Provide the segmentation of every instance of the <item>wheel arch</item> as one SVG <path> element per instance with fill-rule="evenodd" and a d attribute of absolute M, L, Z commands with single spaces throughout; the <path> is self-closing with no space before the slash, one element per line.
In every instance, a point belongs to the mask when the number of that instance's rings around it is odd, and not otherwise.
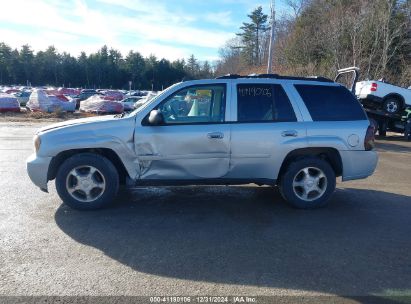
<path fill-rule="evenodd" d="M 296 149 L 292 151 L 287 154 L 282 163 L 278 176 L 278 180 L 280 180 L 282 175 L 284 174 L 290 164 L 295 160 L 310 157 L 317 157 L 325 160 L 330 163 L 337 177 L 342 175 L 343 171 L 343 167 L 342 160 L 341 156 L 337 149 L 328 147 L 311 147 L 309 148 L 302 148 Z"/>
<path fill-rule="evenodd" d="M 63 162 L 67 159 L 77 154 L 84 153 L 91 153 L 100 155 L 106 157 L 113 164 L 117 171 L 119 175 L 121 185 L 126 183 L 126 179 L 130 177 L 128 172 L 122 161 L 115 151 L 111 149 L 107 148 L 85 148 L 83 149 L 76 149 L 66 150 L 59 153 L 55 156 L 51 160 L 47 174 L 47 181 L 52 180 L 56 178 L 57 173 L 58 169 Z"/>

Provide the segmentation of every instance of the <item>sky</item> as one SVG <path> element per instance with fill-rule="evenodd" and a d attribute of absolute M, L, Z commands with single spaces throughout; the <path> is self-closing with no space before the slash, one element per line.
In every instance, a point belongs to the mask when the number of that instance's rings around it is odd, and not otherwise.
<path fill-rule="evenodd" d="M 0 0 L 0 42 L 4 42 L 14 48 L 19 48 L 25 44 L 29 44 L 34 51 L 45 50 L 49 45 L 54 45 L 59 52 L 67 52 L 77 57 L 84 50 L 87 54 L 95 52 L 104 45 L 120 50 L 124 56 L 131 50 L 137 51 L 146 56 L 153 54 L 159 58 L 165 58 L 171 60 L 186 58 L 193 54 L 199 59 L 212 61 L 218 59 L 218 49 L 224 45 L 226 41 L 234 37 L 242 23 L 248 19 L 246 15 L 261 4 L 265 13 L 269 15 L 270 0 L 81 0 Z M 276 0 L 277 14 L 282 14 L 287 10 L 283 0 Z"/>

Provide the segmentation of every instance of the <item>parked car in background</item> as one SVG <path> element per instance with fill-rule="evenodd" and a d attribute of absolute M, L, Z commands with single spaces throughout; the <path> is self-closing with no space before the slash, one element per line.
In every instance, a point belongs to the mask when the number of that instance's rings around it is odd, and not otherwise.
<path fill-rule="evenodd" d="M 120 101 L 124 99 L 124 95 L 119 91 L 111 90 L 104 90 L 100 92 L 107 98 L 107 99 Z"/>
<path fill-rule="evenodd" d="M 136 109 L 140 108 L 142 106 L 148 102 L 150 100 L 145 97 L 138 97 L 138 100 L 135 102 L 134 107 Z"/>
<path fill-rule="evenodd" d="M 36 111 L 45 112 L 49 113 L 58 111 L 59 112 L 63 111 L 64 112 L 74 112 L 75 110 L 76 104 L 74 100 L 67 97 L 61 94 L 50 94 L 50 90 L 34 89 L 30 96 L 29 100 L 25 106 L 32 111 Z"/>
<path fill-rule="evenodd" d="M 153 92 L 149 92 L 147 95 L 138 97 L 141 98 L 134 104 L 134 108 L 136 108 L 136 109 L 142 106 L 151 100 L 158 95 L 157 93 Z"/>
<path fill-rule="evenodd" d="M 411 106 L 411 90 L 397 86 L 381 81 L 376 81 L 365 81 L 357 82 L 355 91 L 356 95 L 360 100 L 363 105 L 367 107 L 373 107 L 379 109 L 383 109 L 386 113 L 391 114 L 398 114 L 402 112 L 405 108 Z"/>
<path fill-rule="evenodd" d="M 76 109 L 79 109 L 80 107 L 80 102 L 87 99 L 92 96 L 97 95 L 103 95 L 103 94 L 94 90 L 84 89 L 86 90 L 82 90 L 81 93 L 73 98 L 76 102 Z"/>
<path fill-rule="evenodd" d="M 231 75 L 212 80 L 200 80 L 183 82 L 172 86 L 153 98 L 145 105 L 127 115 L 97 117 L 74 120 L 48 126 L 39 130 L 34 138 L 35 152 L 27 161 L 28 174 L 35 185 L 47 192 L 47 181 L 55 179 L 57 192 L 65 203 L 75 209 L 97 209 L 108 205 L 116 195 L 120 183 L 143 185 L 243 184 L 254 183 L 261 185 L 278 186 L 283 197 L 294 207 L 310 209 L 325 206 L 336 188 L 336 177 L 341 176 L 343 181 L 365 178 L 374 173 L 378 158 L 377 153 L 373 150 L 374 132 L 361 105 L 351 92 L 341 85 L 324 78 L 285 77 L 276 75 L 260 75 L 245 77 Z"/>
<path fill-rule="evenodd" d="M 20 104 L 21 107 L 25 107 L 27 103 L 29 100 L 31 93 L 30 91 L 20 91 L 22 92 L 18 92 L 11 94 L 15 96 Z"/>
<path fill-rule="evenodd" d="M 72 88 L 59 88 L 58 90 L 58 94 L 61 94 L 67 96 L 72 97 L 72 98 L 80 94 L 81 92 L 80 90 Z"/>
<path fill-rule="evenodd" d="M 0 92 L 0 113 L 7 112 L 20 112 L 20 105 L 16 97 L 11 94 L 4 93 Z"/>
<path fill-rule="evenodd" d="M 91 89 L 82 89 L 80 93 L 96 93 L 100 90 Z"/>
<path fill-rule="evenodd" d="M 20 92 L 20 89 L 12 88 L 10 89 L 8 89 L 4 92 L 7 94 L 11 94 Z"/>
<path fill-rule="evenodd" d="M 121 101 L 123 103 L 124 107 L 124 111 L 133 111 L 135 108 L 135 104 L 143 97 L 133 96 L 129 96 L 125 98 Z"/>
<path fill-rule="evenodd" d="M 93 113 L 100 114 L 120 114 L 124 112 L 124 105 L 119 101 L 114 100 L 109 97 L 100 95 L 95 95 L 85 100 L 80 102 L 79 110 L 83 112 Z"/>
<path fill-rule="evenodd" d="M 130 96 L 138 96 L 143 97 L 148 95 L 150 91 L 144 91 L 136 90 L 134 91 L 130 91 L 125 95 Z"/>
<path fill-rule="evenodd" d="M 386 136 L 387 131 L 402 133 L 407 140 L 410 140 L 409 132 L 411 129 L 411 120 L 409 114 L 411 111 L 411 107 L 405 105 L 403 109 L 398 111 L 391 111 L 394 109 L 387 104 L 385 110 L 381 98 L 366 94 L 377 92 L 379 86 L 378 82 L 385 84 L 388 84 L 383 79 L 377 82 L 362 81 L 358 86 L 357 80 L 360 78 L 360 69 L 357 67 L 351 67 L 338 70 L 338 74 L 335 81 L 345 85 L 354 94 L 356 94 L 362 105 L 376 133 L 378 132 L 379 136 Z M 388 95 L 384 94 L 378 93 L 382 96 L 386 95 L 388 100 Z"/>

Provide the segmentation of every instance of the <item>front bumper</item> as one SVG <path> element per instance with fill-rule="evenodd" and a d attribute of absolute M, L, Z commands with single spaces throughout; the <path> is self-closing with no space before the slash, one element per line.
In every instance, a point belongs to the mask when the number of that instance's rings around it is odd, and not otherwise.
<path fill-rule="evenodd" d="M 37 186 L 43 191 L 47 192 L 48 191 L 47 186 L 47 181 L 48 183 L 47 176 L 49 167 L 52 157 L 41 157 L 35 154 L 33 154 L 26 160 L 27 170 L 28 174 L 33 183 Z"/>
<path fill-rule="evenodd" d="M 378 155 L 376 151 L 372 150 L 373 151 L 340 151 L 341 156 L 343 165 L 343 173 L 342 180 L 345 181 L 360 179 L 364 179 L 373 174 L 377 166 L 378 160 Z"/>

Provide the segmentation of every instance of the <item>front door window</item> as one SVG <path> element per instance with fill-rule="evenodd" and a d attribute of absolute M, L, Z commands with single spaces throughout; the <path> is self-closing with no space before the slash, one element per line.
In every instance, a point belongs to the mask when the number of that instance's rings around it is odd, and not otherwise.
<path fill-rule="evenodd" d="M 160 110 L 164 117 L 164 121 L 165 125 L 180 124 L 219 123 L 224 122 L 225 116 L 225 102 L 226 96 L 225 91 L 225 85 L 213 85 L 209 86 L 195 86 L 182 89 L 171 96 L 159 105 L 157 109 Z"/>

